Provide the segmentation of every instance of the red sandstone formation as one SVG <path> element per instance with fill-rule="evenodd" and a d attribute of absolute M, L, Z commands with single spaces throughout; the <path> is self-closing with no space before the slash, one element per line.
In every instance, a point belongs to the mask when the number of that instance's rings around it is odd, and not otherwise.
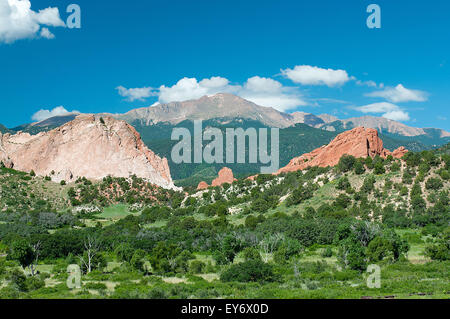
<path fill-rule="evenodd" d="M 73 181 L 80 177 L 85 177 L 91 179 L 100 179 L 109 175 L 116 177 L 127 177 L 134 175 L 143 178 L 156 185 L 166 188 L 175 188 L 171 177 L 167 159 L 159 157 L 145 146 L 138 132 L 130 125 L 123 121 L 117 120 L 111 117 L 102 117 L 84 114 L 78 116 L 73 120 L 53 130 L 33 135 L 21 132 L 14 135 L 6 134 L 0 134 L 0 158 L 6 165 L 15 169 L 29 172 L 33 170 L 37 175 L 44 176 L 48 175 L 55 181 Z"/>
<path fill-rule="evenodd" d="M 198 184 L 197 190 L 203 190 L 208 188 L 209 186 L 206 182 L 202 181 Z"/>
<path fill-rule="evenodd" d="M 212 186 L 220 186 L 226 183 L 231 184 L 236 180 L 233 175 L 232 169 L 225 167 L 219 171 L 218 176 L 217 178 L 212 181 Z M 210 186 L 205 182 L 203 181 L 198 184 L 197 190 L 202 190 L 207 188 Z"/>
<path fill-rule="evenodd" d="M 341 133 L 331 142 L 311 152 L 292 159 L 288 165 L 280 169 L 276 174 L 300 170 L 314 166 L 324 167 L 337 165 L 340 159 L 344 155 L 351 155 L 357 158 L 364 158 L 369 156 L 374 157 L 378 155 L 384 158 L 390 155 L 396 158 L 400 158 L 408 152 L 403 146 L 392 152 L 384 149 L 382 140 L 378 136 L 377 130 L 369 128 L 357 127 L 357 128 Z"/>
<path fill-rule="evenodd" d="M 233 175 L 233 174 L 232 170 L 226 167 L 225 167 L 221 169 L 218 174 L 218 178 L 217 178 L 212 181 L 212 186 L 219 186 L 226 183 L 231 184 L 236 180 Z"/>

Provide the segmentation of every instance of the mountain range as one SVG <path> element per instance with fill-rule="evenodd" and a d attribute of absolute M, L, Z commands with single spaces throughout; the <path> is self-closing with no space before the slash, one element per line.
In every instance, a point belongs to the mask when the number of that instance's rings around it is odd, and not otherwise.
<path fill-rule="evenodd" d="M 253 127 L 280 127 L 280 165 L 287 165 L 291 159 L 312 151 L 317 148 L 328 143 L 341 133 L 357 127 L 363 127 L 376 129 L 386 148 L 391 151 L 399 147 L 403 146 L 412 151 L 418 151 L 435 148 L 450 142 L 450 133 L 441 129 L 431 128 L 419 128 L 408 126 L 402 123 L 380 117 L 366 116 L 343 119 L 327 114 L 316 115 L 303 112 L 295 112 L 290 114 L 278 111 L 273 108 L 260 106 L 237 96 L 225 93 L 220 93 L 210 96 L 204 96 L 199 99 L 180 102 L 174 102 L 135 109 L 123 114 L 112 114 L 108 113 L 96 114 L 107 118 L 112 117 L 116 119 L 125 121 L 132 125 L 140 135 L 146 146 L 160 156 L 167 159 L 174 180 L 178 180 L 178 186 L 195 185 L 200 181 L 211 182 L 223 165 L 219 164 L 173 164 L 170 159 L 171 149 L 178 141 L 171 141 L 171 133 L 174 127 L 184 127 L 193 132 L 193 120 L 204 120 L 203 128 L 213 126 L 223 130 L 228 127 L 240 127 L 244 128 Z M 74 120 L 78 114 L 68 114 L 63 116 L 53 117 L 37 123 L 26 124 L 10 129 L 0 125 L 0 132 L 5 133 L 25 132 L 32 135 L 52 130 Z M 238 178 L 258 172 L 259 166 L 255 164 L 229 165 Z"/>
<path fill-rule="evenodd" d="M 377 129 L 380 134 L 391 134 L 391 138 L 398 136 L 419 138 L 425 144 L 438 146 L 446 144 L 450 139 L 450 132 L 441 129 L 431 128 L 419 128 L 408 126 L 402 123 L 381 117 L 367 116 L 340 119 L 332 115 L 326 114 L 315 115 L 310 113 L 301 112 L 287 113 L 278 111 L 273 108 L 261 106 L 234 95 L 226 93 L 220 93 L 210 96 L 204 96 L 199 99 L 180 102 L 173 102 L 165 104 L 159 104 L 147 107 L 134 109 L 124 114 L 115 114 L 103 113 L 106 115 L 110 115 L 118 119 L 126 121 L 131 124 L 138 124 L 142 126 L 150 126 L 162 123 L 167 123 L 175 125 L 187 120 L 233 119 L 240 118 L 259 122 L 268 127 L 287 128 L 299 123 L 303 123 L 312 127 L 330 131 L 343 131 L 362 126 Z M 13 131 L 23 131 L 32 134 L 50 130 L 74 119 L 77 114 L 68 114 L 68 115 L 53 117 L 40 122 L 21 125 L 11 129 Z M 0 126 L 0 130 L 6 130 L 6 128 Z"/>

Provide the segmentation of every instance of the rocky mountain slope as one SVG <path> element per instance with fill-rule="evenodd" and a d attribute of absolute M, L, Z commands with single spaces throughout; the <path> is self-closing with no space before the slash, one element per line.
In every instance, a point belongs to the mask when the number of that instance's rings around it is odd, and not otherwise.
<path fill-rule="evenodd" d="M 427 130 L 422 128 L 411 127 L 399 122 L 380 117 L 368 116 L 356 117 L 345 119 L 339 119 L 332 115 L 327 114 L 315 115 L 310 113 L 300 112 L 295 112 L 290 114 L 278 111 L 270 107 L 261 106 L 234 95 L 225 93 L 220 93 L 212 96 L 205 96 L 199 99 L 180 102 L 174 102 L 166 104 L 161 104 L 144 108 L 135 109 L 123 114 L 113 115 L 119 119 L 125 120 L 130 123 L 138 122 L 142 125 L 151 125 L 163 122 L 168 122 L 172 124 L 177 124 L 186 120 L 206 120 L 218 118 L 241 118 L 258 121 L 267 126 L 283 128 L 289 127 L 298 123 L 302 123 L 317 128 L 335 131 L 343 131 L 361 126 L 377 129 L 381 133 L 387 133 L 410 137 L 430 134 Z M 450 133 L 443 130 L 437 129 L 441 138 L 450 138 Z M 448 143 L 448 141 L 443 141 L 442 144 Z"/>
<path fill-rule="evenodd" d="M 25 124 L 12 128 L 11 131 L 16 132 L 23 131 L 21 132 L 29 133 L 33 135 L 38 133 L 43 132 L 49 131 L 75 119 L 78 113 L 72 113 L 67 115 L 55 116 L 41 121 L 28 124 Z"/>
<path fill-rule="evenodd" d="M 138 132 L 130 125 L 123 121 L 119 121 L 111 117 L 101 117 L 94 115 L 79 115 L 74 120 L 48 132 L 42 132 L 36 135 L 20 132 L 14 135 L 8 134 L 0 135 L 0 160 L 8 167 L 27 172 L 33 171 L 39 176 L 49 176 L 56 181 L 64 180 L 69 182 L 81 177 L 92 179 L 100 179 L 109 175 L 116 177 L 127 177 L 131 175 L 147 179 L 156 185 L 166 188 L 174 188 L 167 159 L 161 158 L 147 148 L 142 141 Z"/>
<path fill-rule="evenodd" d="M 380 117 L 369 116 L 355 117 L 344 119 L 339 119 L 335 116 L 327 114 L 316 115 L 303 112 L 295 112 L 290 114 L 278 111 L 273 108 L 261 106 L 234 95 L 226 93 L 220 93 L 212 96 L 205 96 L 200 99 L 162 104 L 142 108 L 134 109 L 124 114 L 114 114 L 104 113 L 98 115 L 109 116 L 126 121 L 134 126 L 151 126 L 163 123 L 176 125 L 184 121 L 220 119 L 241 119 L 257 121 L 266 126 L 284 128 L 293 126 L 300 123 L 305 124 L 309 126 L 339 133 L 360 126 L 377 129 L 381 134 L 392 134 L 394 138 L 401 137 L 417 138 L 426 145 L 440 146 L 450 142 L 450 132 L 440 129 L 411 127 L 399 122 Z M 21 125 L 10 130 L 17 132 L 21 131 L 33 134 L 53 129 L 74 119 L 77 114 L 67 114 L 67 115 L 50 118 L 40 122 Z"/>
<path fill-rule="evenodd" d="M 165 122 L 176 124 L 186 120 L 205 120 L 217 118 L 244 118 L 258 121 L 268 126 L 279 127 L 287 127 L 293 124 L 293 115 L 280 112 L 272 108 L 259 106 L 249 101 L 231 94 L 222 93 L 211 96 L 205 96 L 197 100 L 192 100 L 181 102 L 174 102 L 166 104 L 161 104 L 149 107 L 136 109 L 121 115 L 113 115 L 119 119 L 124 120 L 130 123 L 138 122 L 142 124 L 149 125 Z"/>
<path fill-rule="evenodd" d="M 4 126 L 5 125 L 0 124 L 0 133 L 5 133 L 10 132 L 10 130 Z"/>

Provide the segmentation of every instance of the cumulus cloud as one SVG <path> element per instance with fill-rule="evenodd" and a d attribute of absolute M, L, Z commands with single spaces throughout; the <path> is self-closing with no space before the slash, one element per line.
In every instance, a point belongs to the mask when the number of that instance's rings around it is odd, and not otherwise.
<path fill-rule="evenodd" d="M 52 109 L 53 110 L 46 109 L 42 109 L 32 115 L 32 120 L 38 122 L 42 121 L 55 116 L 59 116 L 71 114 L 75 113 L 77 114 L 81 112 L 75 110 L 70 112 L 67 110 L 62 106 L 59 106 Z"/>
<path fill-rule="evenodd" d="M 294 69 L 289 69 L 281 70 L 282 75 L 294 82 L 304 85 L 325 85 L 331 87 L 339 86 L 346 83 L 352 79 L 345 70 L 341 70 L 325 69 L 314 66 L 304 65 L 299 65 L 294 67 Z"/>
<path fill-rule="evenodd" d="M 48 28 L 42 28 L 40 34 L 41 37 L 49 39 L 53 39 L 55 37 L 53 33 L 50 32 Z"/>
<path fill-rule="evenodd" d="M 405 88 L 402 84 L 400 84 L 393 88 L 387 88 L 382 91 L 373 92 L 365 95 L 371 97 L 380 97 L 385 99 L 394 103 L 415 101 L 413 102 L 422 102 L 427 100 L 427 93 L 422 91 L 417 90 L 413 90 Z"/>
<path fill-rule="evenodd" d="M 21 39 L 32 38 L 36 38 L 40 37 L 50 39 L 55 37 L 48 29 L 41 26 L 60 27 L 65 27 L 65 23 L 61 20 L 58 8 L 54 8 L 50 7 L 36 12 L 31 9 L 31 4 L 29 0 L 0 0 L 0 42 L 11 43 Z"/>
<path fill-rule="evenodd" d="M 388 112 L 382 115 L 382 117 L 392 120 L 397 121 L 409 121 L 410 119 L 409 114 L 406 112 L 399 110 L 400 111 L 396 111 Z"/>
<path fill-rule="evenodd" d="M 194 99 L 197 99 L 203 96 L 216 93 L 222 91 L 228 91 L 229 82 L 227 79 L 219 77 L 213 77 L 209 79 L 205 79 L 199 82 L 198 82 L 196 78 L 189 78 L 185 77 L 178 81 L 175 85 L 171 86 L 166 86 L 164 85 L 160 86 L 158 94 L 160 103 L 167 103 L 177 101 L 182 101 Z"/>
<path fill-rule="evenodd" d="M 385 102 L 375 103 L 363 106 L 355 107 L 354 109 L 364 113 L 372 113 L 379 114 L 383 112 L 382 117 L 392 120 L 399 121 L 409 121 L 410 119 L 409 114 L 403 110 L 397 105 L 391 103 Z"/>
<path fill-rule="evenodd" d="M 292 109 L 299 106 L 303 106 L 307 104 L 302 98 L 295 88 L 284 87 L 281 83 L 273 79 L 256 76 L 248 79 L 238 94 L 242 97 L 259 105 L 264 106 L 272 107 L 280 111 L 284 111 Z"/>
<path fill-rule="evenodd" d="M 129 101 L 133 101 L 138 100 L 142 101 L 151 96 L 154 96 L 154 94 L 151 87 L 135 88 L 130 88 L 128 89 L 122 86 L 119 86 L 115 89 L 117 89 L 120 96 L 124 97 Z"/>

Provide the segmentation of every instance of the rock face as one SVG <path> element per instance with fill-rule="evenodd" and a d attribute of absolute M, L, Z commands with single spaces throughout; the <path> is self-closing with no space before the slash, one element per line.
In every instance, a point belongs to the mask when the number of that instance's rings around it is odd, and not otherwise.
<path fill-rule="evenodd" d="M 48 175 L 55 181 L 65 180 L 69 182 L 83 176 L 90 179 L 100 179 L 109 175 L 116 177 L 128 177 L 134 174 L 139 177 L 144 178 L 156 185 L 166 188 L 175 188 L 171 177 L 167 159 L 159 157 L 145 146 L 136 130 L 124 121 L 119 121 L 111 117 L 102 117 L 84 114 L 78 116 L 73 120 L 53 130 L 36 135 L 20 132 L 14 135 L 6 134 L 0 136 L 0 160 L 10 167 L 24 171 L 34 170 L 37 175 L 44 176 Z"/>
<path fill-rule="evenodd" d="M 203 190 L 208 188 L 209 186 L 206 182 L 202 181 L 198 184 L 197 189 L 198 190 Z"/>
<path fill-rule="evenodd" d="M 374 157 L 378 155 L 385 158 L 389 155 L 400 159 L 407 151 L 403 146 L 391 153 L 389 150 L 384 149 L 382 140 L 378 136 L 377 130 L 370 128 L 359 127 L 340 134 L 330 143 L 315 150 L 310 153 L 304 154 L 291 160 L 287 166 L 280 169 L 276 174 L 300 170 L 314 166 L 324 167 L 337 165 L 340 159 L 344 155 L 351 155 L 357 158 L 364 157 Z"/>
<path fill-rule="evenodd" d="M 232 169 L 225 167 L 221 169 L 218 174 L 218 177 L 212 181 L 212 186 L 219 186 L 226 183 L 231 184 L 236 180 L 233 175 Z"/>
<path fill-rule="evenodd" d="M 231 169 L 226 167 L 223 167 L 219 172 L 217 178 L 212 181 L 212 186 L 220 186 L 226 183 L 231 184 L 235 181 L 238 180 L 234 178 L 233 173 Z M 203 181 L 198 184 L 197 190 L 202 190 L 207 188 L 210 186 L 205 182 Z"/>

